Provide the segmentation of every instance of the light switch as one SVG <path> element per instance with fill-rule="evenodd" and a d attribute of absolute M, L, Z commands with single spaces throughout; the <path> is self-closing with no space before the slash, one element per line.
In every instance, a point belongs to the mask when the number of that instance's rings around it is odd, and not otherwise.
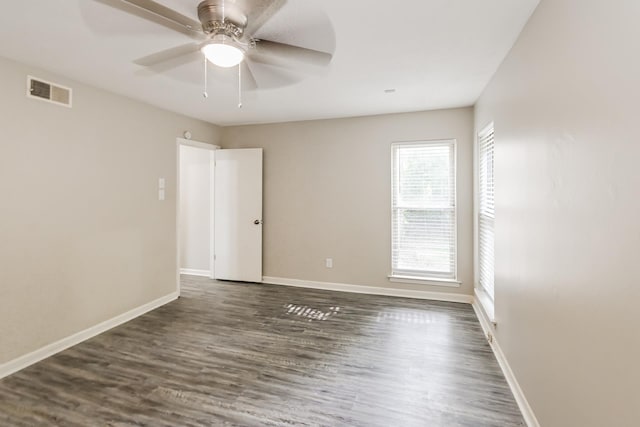
<path fill-rule="evenodd" d="M 160 201 L 164 201 L 165 199 L 165 191 L 164 189 L 160 189 L 158 193 L 158 198 Z"/>
<path fill-rule="evenodd" d="M 165 189 L 165 179 L 163 178 L 159 178 L 158 183 L 158 188 L 161 189 Z"/>

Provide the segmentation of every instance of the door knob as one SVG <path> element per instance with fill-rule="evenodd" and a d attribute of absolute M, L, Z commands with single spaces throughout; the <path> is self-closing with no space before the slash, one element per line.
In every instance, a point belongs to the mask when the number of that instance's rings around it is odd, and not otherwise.
<path fill-rule="evenodd" d="M 258 225 L 262 223 L 262 221 L 257 219 L 254 221 L 255 226 L 256 225 Z"/>

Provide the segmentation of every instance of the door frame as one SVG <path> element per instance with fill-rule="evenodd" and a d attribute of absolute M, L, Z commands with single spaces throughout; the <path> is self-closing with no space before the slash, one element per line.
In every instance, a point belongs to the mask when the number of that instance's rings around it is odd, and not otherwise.
<path fill-rule="evenodd" d="M 188 146 L 203 149 L 210 151 L 210 175 L 209 179 L 210 189 L 210 219 L 209 248 L 210 252 L 209 261 L 209 278 L 214 279 L 214 262 L 213 258 L 214 250 L 214 203 L 215 199 L 214 195 L 215 163 L 215 151 L 222 148 L 217 145 L 187 139 L 178 137 L 176 141 L 176 222 L 175 226 L 176 232 L 176 290 L 179 296 L 181 292 L 180 274 L 181 270 L 180 231 L 180 222 L 181 218 L 180 209 L 180 175 L 181 169 L 180 146 Z"/>

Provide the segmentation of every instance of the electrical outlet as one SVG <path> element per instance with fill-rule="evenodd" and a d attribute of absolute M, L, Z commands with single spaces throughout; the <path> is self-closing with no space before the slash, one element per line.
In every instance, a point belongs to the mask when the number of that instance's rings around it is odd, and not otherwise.
<path fill-rule="evenodd" d="M 326 258 L 326 264 L 325 262 L 326 268 L 333 268 L 333 259 L 331 258 Z"/>

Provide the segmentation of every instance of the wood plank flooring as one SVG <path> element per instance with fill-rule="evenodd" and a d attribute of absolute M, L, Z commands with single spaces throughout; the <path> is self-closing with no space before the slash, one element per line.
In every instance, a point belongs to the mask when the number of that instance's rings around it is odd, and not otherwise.
<path fill-rule="evenodd" d="M 218 282 L 183 275 L 182 298 L 0 381 L 0 426 L 10 426 L 358 426 L 521 426 L 525 424 L 470 305 L 262 285 Z"/>

